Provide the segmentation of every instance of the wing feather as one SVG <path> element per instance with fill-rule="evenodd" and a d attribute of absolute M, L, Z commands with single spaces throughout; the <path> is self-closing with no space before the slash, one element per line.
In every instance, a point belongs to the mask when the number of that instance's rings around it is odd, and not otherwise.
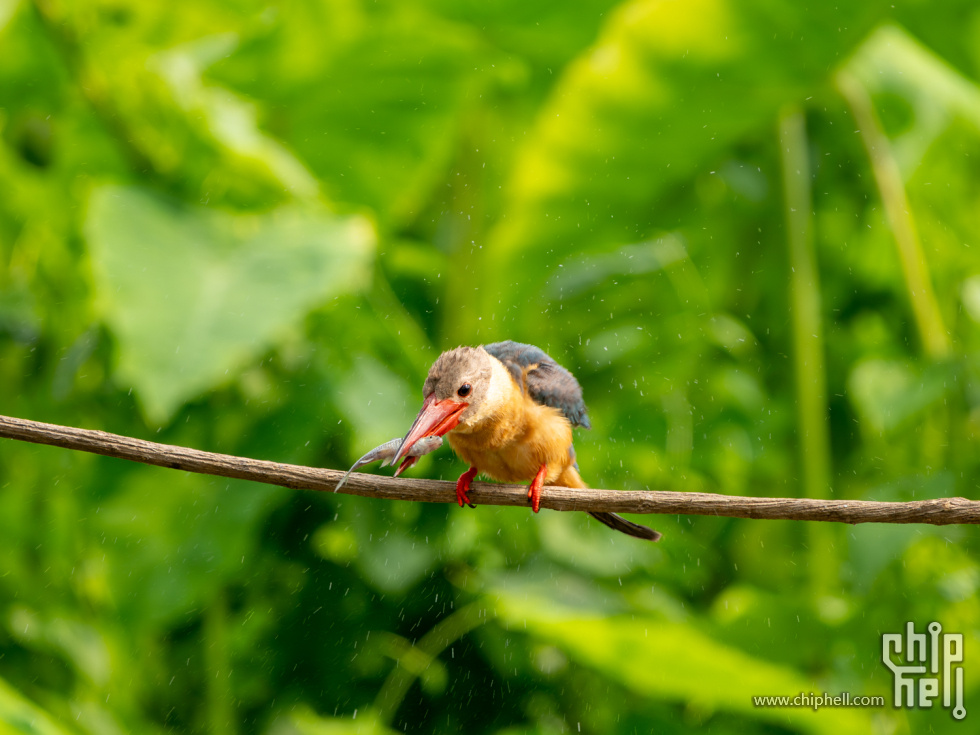
<path fill-rule="evenodd" d="M 587 429 L 591 428 L 580 385 L 571 373 L 560 365 L 537 346 L 508 341 L 483 345 L 486 351 L 506 366 L 518 385 L 526 388 L 533 401 L 559 409 L 574 426 L 580 426 Z"/>

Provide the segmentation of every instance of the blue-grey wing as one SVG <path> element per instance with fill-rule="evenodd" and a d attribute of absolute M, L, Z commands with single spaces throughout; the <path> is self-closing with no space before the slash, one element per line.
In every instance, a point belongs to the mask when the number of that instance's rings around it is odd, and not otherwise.
<path fill-rule="evenodd" d="M 508 341 L 484 345 L 484 349 L 508 368 L 517 384 L 523 388 L 526 380 L 527 389 L 533 401 L 559 409 L 574 426 L 580 426 L 587 429 L 591 428 L 580 385 L 571 373 L 560 365 L 537 346 Z"/>

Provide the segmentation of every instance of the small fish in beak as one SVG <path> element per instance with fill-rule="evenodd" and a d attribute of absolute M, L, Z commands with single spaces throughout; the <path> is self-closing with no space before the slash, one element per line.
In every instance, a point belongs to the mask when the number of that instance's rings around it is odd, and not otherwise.
<path fill-rule="evenodd" d="M 336 486 L 334 492 L 338 491 L 347 481 L 351 473 L 361 467 L 382 460 L 382 467 L 392 464 L 396 461 L 395 455 L 403 444 L 403 438 L 395 438 L 373 449 L 359 458 Z M 396 472 L 396 476 L 416 462 L 418 458 L 434 451 L 442 445 L 443 441 L 441 436 L 426 436 L 415 442 L 405 454 L 407 458 Z"/>
<path fill-rule="evenodd" d="M 430 393 L 423 403 L 422 407 L 413 424 L 391 462 L 396 463 L 403 457 L 408 456 L 410 451 L 418 441 L 428 437 L 441 437 L 457 426 L 460 421 L 460 415 L 470 404 L 450 397 L 438 401 L 434 393 Z"/>

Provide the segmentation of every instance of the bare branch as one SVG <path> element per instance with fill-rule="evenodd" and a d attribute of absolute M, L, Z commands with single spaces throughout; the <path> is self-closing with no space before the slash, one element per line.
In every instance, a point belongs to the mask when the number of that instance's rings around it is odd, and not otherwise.
<path fill-rule="evenodd" d="M 575 489 L 549 486 L 542 496 L 541 505 L 552 510 L 658 514 L 702 515 L 759 519 L 774 519 L 863 523 L 921 523 L 940 525 L 980 523 L 980 502 L 958 497 L 908 502 L 741 497 L 707 493 L 654 491 L 619 491 L 600 489 Z M 333 492 L 344 471 L 312 468 L 214 453 L 150 442 L 100 431 L 82 429 L 0 416 L 0 437 L 73 449 L 163 467 L 300 489 Z M 380 476 L 354 473 L 341 493 L 395 500 L 448 503 L 456 502 L 453 482 Z M 469 496 L 478 505 L 527 506 L 527 488 L 519 485 L 474 483 Z"/>

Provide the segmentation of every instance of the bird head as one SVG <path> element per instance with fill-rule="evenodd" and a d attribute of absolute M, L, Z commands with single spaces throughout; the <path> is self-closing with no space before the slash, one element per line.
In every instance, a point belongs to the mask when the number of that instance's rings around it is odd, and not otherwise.
<path fill-rule="evenodd" d="M 459 347 L 443 353 L 432 366 L 423 387 L 424 402 L 420 411 L 394 458 L 393 463 L 399 461 L 418 440 L 427 436 L 441 436 L 461 425 L 466 426 L 481 419 L 494 400 L 496 372 L 505 371 L 502 365 L 495 371 L 494 360 L 482 347 Z"/>

